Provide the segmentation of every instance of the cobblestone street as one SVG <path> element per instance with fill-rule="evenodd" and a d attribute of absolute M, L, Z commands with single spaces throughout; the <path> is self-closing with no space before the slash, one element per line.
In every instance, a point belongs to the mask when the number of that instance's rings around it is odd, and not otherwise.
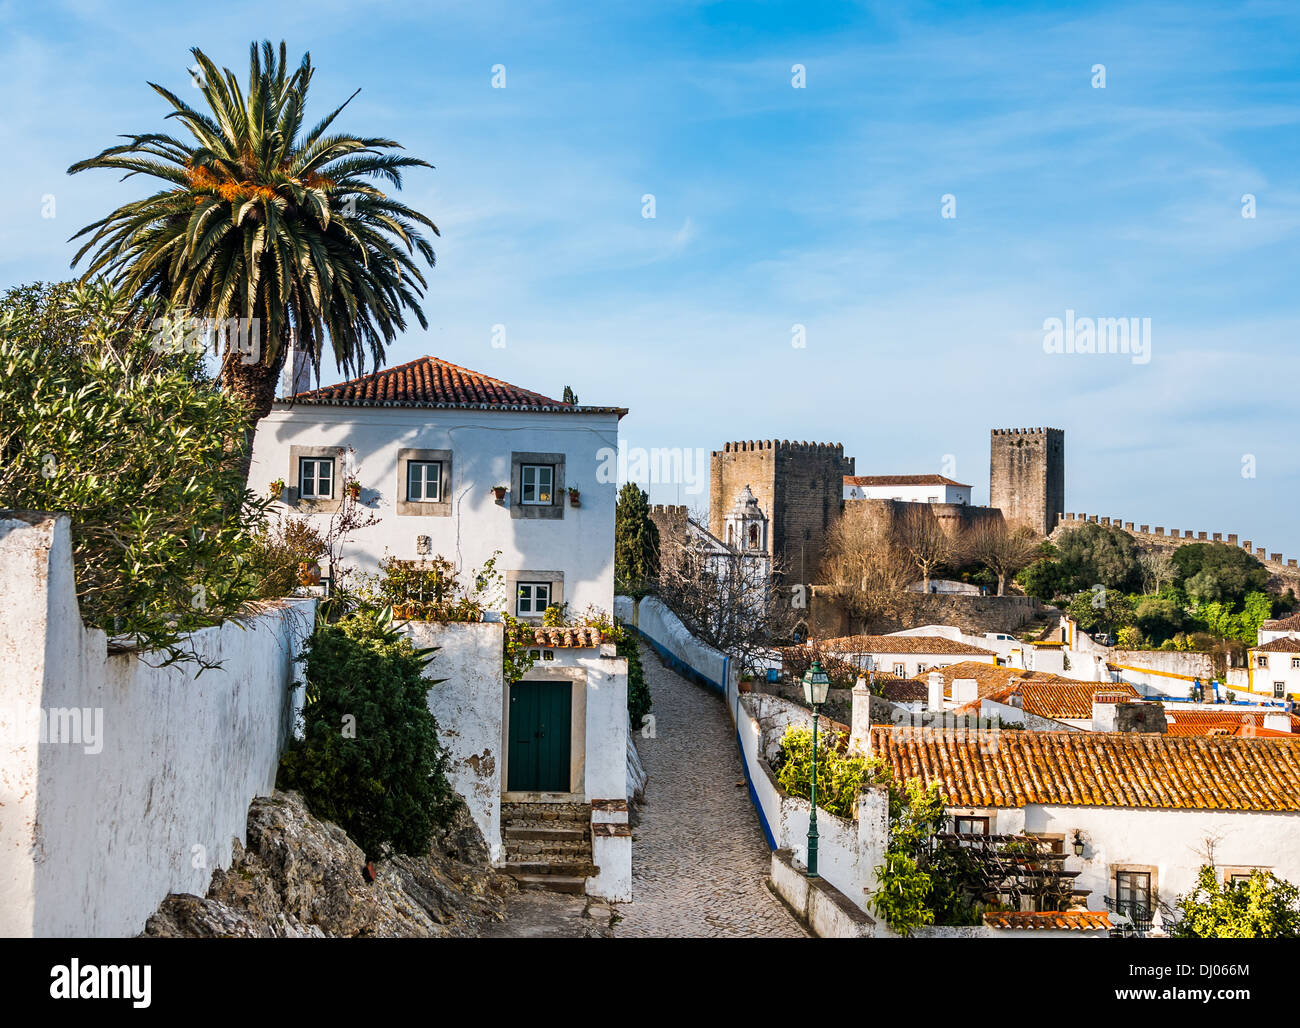
<path fill-rule="evenodd" d="M 642 644 L 642 659 L 653 701 L 656 738 L 635 740 L 649 779 L 639 824 L 633 831 L 633 903 L 618 905 L 613 937 L 806 937 L 807 933 L 765 886 L 771 854 L 747 790 L 731 720 L 718 694 L 687 681 L 663 665 L 654 649 Z"/>

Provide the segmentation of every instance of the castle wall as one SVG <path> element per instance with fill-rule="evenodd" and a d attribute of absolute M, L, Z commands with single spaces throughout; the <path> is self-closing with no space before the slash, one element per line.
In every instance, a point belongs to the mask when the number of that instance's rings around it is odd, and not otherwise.
<path fill-rule="evenodd" d="M 1001 509 L 1008 523 L 1025 523 L 1044 536 L 1050 534 L 1064 509 L 1064 431 L 1059 429 L 1035 428 L 1031 429 L 995 429 L 991 431 L 990 484 L 990 507 Z"/>

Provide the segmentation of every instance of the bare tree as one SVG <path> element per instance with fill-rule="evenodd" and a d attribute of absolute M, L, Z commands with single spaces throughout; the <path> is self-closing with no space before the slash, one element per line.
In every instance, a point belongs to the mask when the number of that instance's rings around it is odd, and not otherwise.
<path fill-rule="evenodd" d="M 1004 595 L 1007 577 L 1014 575 L 1032 562 L 1041 544 L 1041 537 L 1026 525 L 1011 525 L 1001 519 L 980 521 L 963 535 L 964 552 L 972 559 L 980 561 L 998 577 L 997 595 Z"/>
<path fill-rule="evenodd" d="M 841 604 L 850 617 L 865 622 L 882 615 L 895 613 L 909 597 L 907 588 L 912 579 L 911 567 L 899 550 L 895 548 L 889 532 L 875 521 L 846 514 L 833 524 L 828 534 L 821 570 L 822 589 L 832 599 Z"/>
<path fill-rule="evenodd" d="M 1158 549 L 1149 549 L 1138 553 L 1137 560 L 1143 581 L 1144 593 L 1149 594 L 1158 593 L 1163 586 L 1173 581 L 1178 571 L 1169 551 Z"/>
<path fill-rule="evenodd" d="M 758 671 L 770 649 L 789 642 L 803 612 L 792 605 L 790 589 L 777 586 L 780 570 L 767 558 L 709 551 L 699 547 L 683 546 L 674 562 L 661 566 L 657 594 L 696 638 L 737 659 L 743 671 Z"/>
<path fill-rule="evenodd" d="M 951 562 L 957 555 L 957 545 L 926 504 L 905 504 L 893 526 L 892 539 L 894 545 L 906 558 L 911 567 L 921 576 L 923 591 L 928 594 L 931 576 L 936 569 Z"/>

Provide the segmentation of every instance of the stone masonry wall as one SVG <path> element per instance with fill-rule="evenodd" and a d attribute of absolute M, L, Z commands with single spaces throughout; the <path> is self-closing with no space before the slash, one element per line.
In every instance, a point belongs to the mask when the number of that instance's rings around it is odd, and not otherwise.
<path fill-rule="evenodd" d="M 1064 431 L 1059 429 L 1035 428 L 1031 429 L 995 429 L 991 431 L 990 488 L 990 506 L 1001 510 L 1009 523 L 1025 522 L 1042 535 L 1051 533 L 1064 509 Z"/>
<path fill-rule="evenodd" d="M 712 452 L 710 491 L 710 531 L 721 538 L 724 530 L 723 519 L 744 486 L 749 485 L 763 511 L 771 520 L 769 551 L 793 581 L 809 582 L 815 579 L 829 528 L 843 510 L 843 476 L 854 474 L 854 459 L 844 457 L 842 444 L 791 442 L 783 439 L 725 443 L 723 450 Z"/>

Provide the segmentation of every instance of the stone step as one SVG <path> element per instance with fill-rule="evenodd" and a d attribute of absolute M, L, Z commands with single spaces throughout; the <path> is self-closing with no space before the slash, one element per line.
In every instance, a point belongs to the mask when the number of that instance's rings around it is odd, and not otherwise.
<path fill-rule="evenodd" d="M 522 875 L 528 876 L 545 875 L 580 877 L 592 877 L 599 873 L 599 868 L 588 860 L 546 860 L 544 861 L 511 861 L 502 866 L 502 870 L 515 877 Z"/>
<path fill-rule="evenodd" d="M 578 803 L 503 803 L 501 811 L 501 819 L 503 823 L 514 821 L 557 822 L 570 822 L 591 823 L 591 805 Z"/>
<path fill-rule="evenodd" d="M 506 824 L 503 829 L 503 834 L 506 840 L 551 842 L 568 841 L 579 842 L 590 839 L 590 826 L 581 827 L 576 825 L 559 825 L 553 824 Z"/>
<path fill-rule="evenodd" d="M 521 890 L 541 890 L 568 894 L 581 895 L 585 893 L 586 887 L 586 877 L 544 874 L 539 875 L 527 874 L 513 874 Z"/>

